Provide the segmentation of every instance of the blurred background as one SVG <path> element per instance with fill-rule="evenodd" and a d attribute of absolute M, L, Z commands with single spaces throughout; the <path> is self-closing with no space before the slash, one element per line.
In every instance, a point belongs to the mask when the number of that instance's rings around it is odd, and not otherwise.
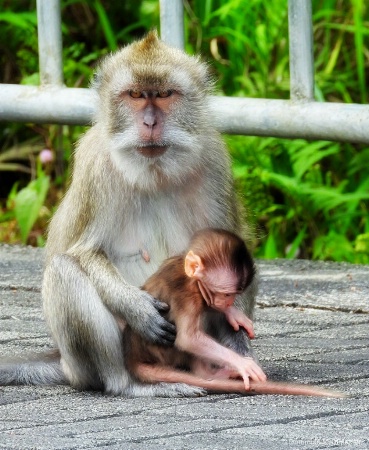
<path fill-rule="evenodd" d="M 254 255 L 260 258 L 304 258 L 369 264 L 369 147 L 342 143 L 239 136 L 224 136 L 232 156 L 236 188 L 246 208 L 253 232 Z M 289 74 L 287 0 L 185 0 L 186 51 L 191 54 L 198 53 L 209 63 L 217 82 L 217 95 L 289 99 Z M 0 122 L 0 242 L 44 246 L 47 225 L 68 185 L 73 161 L 73 147 L 85 128 L 77 126 L 22 124 Z M 367 103 L 369 71 L 369 8 L 364 0 L 312 0 L 313 14 L 315 72 L 315 95 L 317 101 Z M 139 37 L 153 27 L 159 28 L 159 0 L 128 0 L 121 2 L 105 0 L 62 0 L 64 80 L 67 87 L 87 87 L 97 63 L 102 56 Z M 36 9 L 35 0 L 0 0 L 0 74 L 2 83 L 39 84 Z"/>

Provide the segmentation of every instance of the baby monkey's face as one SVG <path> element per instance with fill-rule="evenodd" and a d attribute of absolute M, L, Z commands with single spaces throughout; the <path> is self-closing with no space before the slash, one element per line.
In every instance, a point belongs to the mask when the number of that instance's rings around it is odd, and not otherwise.
<path fill-rule="evenodd" d="M 235 293 L 224 293 L 214 292 L 213 295 L 213 301 L 211 306 L 215 309 L 219 310 L 223 312 L 226 309 L 233 305 L 237 294 Z"/>
<path fill-rule="evenodd" d="M 205 300 L 210 307 L 223 312 L 228 308 L 233 305 L 237 295 L 242 292 L 237 289 L 238 281 L 236 274 L 232 271 L 228 269 L 223 268 L 221 269 L 211 269 L 206 271 L 200 282 L 202 294 Z"/>

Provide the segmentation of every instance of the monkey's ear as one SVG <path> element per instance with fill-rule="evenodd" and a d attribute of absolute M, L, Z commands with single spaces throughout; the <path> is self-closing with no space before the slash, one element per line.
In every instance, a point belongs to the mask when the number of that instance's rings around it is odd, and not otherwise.
<path fill-rule="evenodd" d="M 192 277 L 201 278 L 203 274 L 204 268 L 201 258 L 190 250 L 187 254 L 185 258 L 185 273 L 186 273 L 188 277 Z"/>

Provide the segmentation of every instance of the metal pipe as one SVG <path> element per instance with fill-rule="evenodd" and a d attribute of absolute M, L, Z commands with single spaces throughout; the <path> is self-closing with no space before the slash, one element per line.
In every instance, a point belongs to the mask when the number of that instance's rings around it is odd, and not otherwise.
<path fill-rule="evenodd" d="M 41 85 L 52 85 L 63 86 L 62 45 L 61 21 L 60 4 L 60 0 L 37 0 L 38 37 L 40 72 Z"/>
<path fill-rule="evenodd" d="M 95 100 L 94 92 L 90 89 L 54 87 L 44 88 L 43 87 L 2 84 L 0 90 L 1 95 L 0 108 L 0 120 L 5 120 L 17 122 L 23 122 L 63 124 L 90 124 L 95 110 L 94 104 Z"/>
<path fill-rule="evenodd" d="M 160 0 L 160 25 L 161 39 L 167 44 L 180 49 L 184 49 L 184 15 L 183 0 Z"/>
<path fill-rule="evenodd" d="M 294 102 L 290 100 L 278 100 L 220 97 L 211 97 L 210 102 L 210 109 L 214 114 L 214 123 L 218 130 L 224 133 L 260 136 L 271 136 L 285 138 L 302 138 L 310 140 L 325 140 L 362 143 L 369 144 L 369 106 L 356 104 L 308 102 Z"/>
<path fill-rule="evenodd" d="M 314 70 L 313 47 L 312 12 L 311 0 L 288 0 L 289 33 L 290 76 L 290 91 L 291 99 L 299 101 L 303 100 L 310 101 L 314 100 Z"/>
<path fill-rule="evenodd" d="M 233 134 L 263 136 L 272 136 L 284 138 L 301 138 L 313 140 L 328 140 L 369 144 L 369 105 L 310 102 L 293 102 L 289 100 L 277 100 L 223 97 L 210 97 L 209 104 L 210 116 L 218 130 L 224 133 Z M 84 124 L 90 124 L 96 109 L 95 104 L 96 98 L 94 93 L 91 89 L 71 88 L 43 88 L 3 84 L 1 88 L 0 119 L 17 122 L 51 123 L 68 124 Z"/>

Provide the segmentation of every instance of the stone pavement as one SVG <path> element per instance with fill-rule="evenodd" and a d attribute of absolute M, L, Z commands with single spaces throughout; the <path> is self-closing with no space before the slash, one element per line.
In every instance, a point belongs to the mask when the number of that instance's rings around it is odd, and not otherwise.
<path fill-rule="evenodd" d="M 350 395 L 347 399 L 332 399 L 305 397 L 217 395 L 189 399 L 141 398 L 131 399 L 107 397 L 98 393 L 77 392 L 68 387 L 0 387 L 0 448 L 7 449 L 205 449 L 301 450 L 326 449 L 369 450 L 369 267 L 340 264 L 277 260 L 259 262 L 261 284 L 256 313 L 256 338 L 254 345 L 261 362 L 270 379 L 311 383 L 340 390 Z M 47 349 L 52 345 L 42 318 L 40 292 L 43 253 L 40 249 L 0 246 L 0 355 L 14 355 Z"/>

